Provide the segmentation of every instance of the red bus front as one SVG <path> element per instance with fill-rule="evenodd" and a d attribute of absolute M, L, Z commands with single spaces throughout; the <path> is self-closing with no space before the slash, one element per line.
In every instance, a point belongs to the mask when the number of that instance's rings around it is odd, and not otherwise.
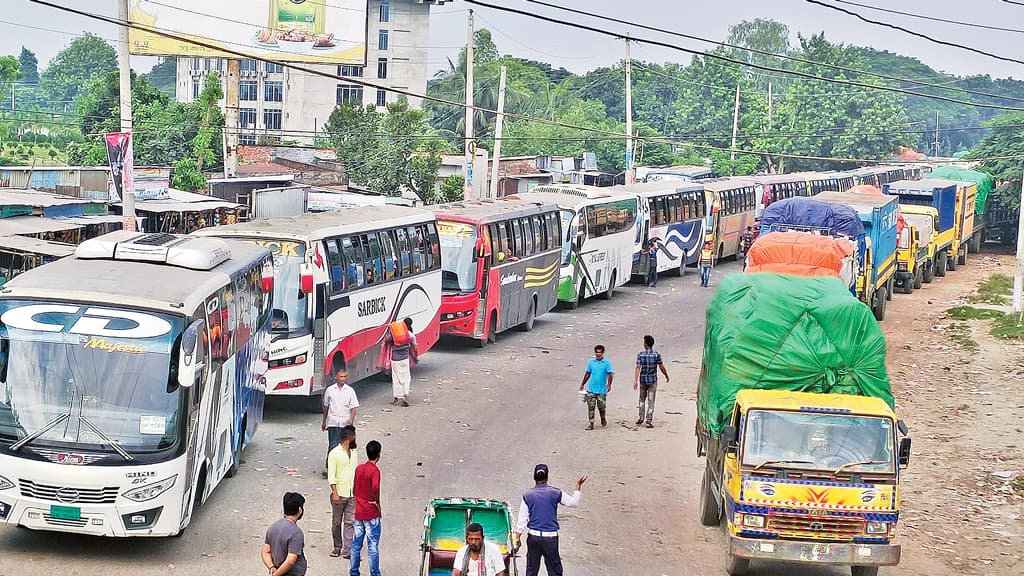
<path fill-rule="evenodd" d="M 442 272 L 441 334 L 482 339 L 490 327 L 484 325 L 485 314 L 481 314 L 481 308 L 486 309 L 486 293 L 481 294 L 486 265 L 490 256 L 489 242 L 482 241 L 480 230 L 486 235 L 486 226 L 480 226 L 468 219 L 441 219 L 439 214 L 438 229 L 441 248 Z"/>

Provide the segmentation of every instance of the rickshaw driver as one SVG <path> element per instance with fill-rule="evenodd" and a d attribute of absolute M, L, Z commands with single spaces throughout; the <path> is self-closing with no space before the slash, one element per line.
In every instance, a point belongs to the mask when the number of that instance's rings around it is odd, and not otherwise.
<path fill-rule="evenodd" d="M 466 529 L 466 545 L 459 549 L 455 557 L 452 576 L 506 576 L 506 570 L 501 550 L 497 545 L 485 539 L 482 525 L 478 523 L 470 523 Z"/>

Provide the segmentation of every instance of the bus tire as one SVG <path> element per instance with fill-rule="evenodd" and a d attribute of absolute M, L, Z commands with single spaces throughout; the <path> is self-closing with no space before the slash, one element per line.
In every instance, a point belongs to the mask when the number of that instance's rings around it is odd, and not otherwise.
<path fill-rule="evenodd" d="M 686 261 L 686 256 L 685 251 L 681 258 L 681 261 L 679 265 L 676 269 L 672 270 L 672 274 L 677 277 L 682 277 L 685 275 Z"/>
<path fill-rule="evenodd" d="M 749 568 L 749 559 L 737 557 L 727 552 L 727 558 L 725 571 L 730 576 L 745 576 Z"/>
<path fill-rule="evenodd" d="M 947 251 L 943 250 L 937 257 L 936 261 L 935 270 L 935 276 L 941 277 L 945 276 L 948 269 L 947 261 L 948 259 L 948 255 Z"/>
<path fill-rule="evenodd" d="M 199 476 L 196 490 L 193 496 L 193 505 L 192 516 L 194 517 L 203 504 L 203 496 L 205 492 L 205 487 L 207 475 L 207 465 L 204 463 Z"/>
<path fill-rule="evenodd" d="M 312 394 L 304 399 L 306 410 L 311 413 L 318 414 L 322 414 L 323 410 L 323 401 L 322 392 L 317 394 Z"/>
<path fill-rule="evenodd" d="M 225 474 L 226 478 L 233 478 L 237 475 L 239 467 L 239 462 L 241 458 L 241 446 L 237 452 L 232 451 L 232 459 L 231 464 Z M 241 437 L 244 438 L 247 425 L 247 415 L 243 415 L 242 425 L 240 431 Z"/>
<path fill-rule="evenodd" d="M 700 521 L 703 526 L 716 526 L 720 524 L 721 518 L 721 512 L 716 493 L 710 463 L 706 463 L 700 490 Z"/>
<path fill-rule="evenodd" d="M 617 275 L 617 271 L 613 270 L 610 280 L 609 286 L 604 295 L 604 300 L 611 300 L 613 296 L 616 285 Z"/>
<path fill-rule="evenodd" d="M 532 331 L 534 327 L 536 316 L 537 298 L 535 294 L 531 299 L 530 305 L 526 319 L 521 326 L 521 329 L 526 332 Z"/>
<path fill-rule="evenodd" d="M 879 566 L 851 566 L 851 576 L 877 576 L 879 570 Z"/>

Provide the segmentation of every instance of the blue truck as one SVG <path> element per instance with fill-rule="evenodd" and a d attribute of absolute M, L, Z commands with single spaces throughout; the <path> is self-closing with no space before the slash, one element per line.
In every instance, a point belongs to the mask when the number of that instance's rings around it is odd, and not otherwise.
<path fill-rule="evenodd" d="M 973 220 L 974 206 L 965 211 L 964 206 L 969 187 L 958 181 L 939 179 L 926 179 L 914 181 L 903 180 L 885 184 L 883 188 L 884 193 L 898 198 L 900 203 L 933 207 L 938 211 L 935 257 L 935 276 L 945 276 L 947 270 L 955 270 L 959 261 L 966 262 L 966 245 L 964 232 L 966 228 L 970 228 L 973 234 Z M 969 226 L 965 227 L 966 213 L 970 211 Z"/>
<path fill-rule="evenodd" d="M 897 268 L 897 256 L 898 234 L 897 229 L 899 201 L 892 196 L 845 192 L 821 192 L 811 198 L 834 204 L 846 206 L 855 210 L 865 231 L 864 257 L 861 261 L 861 268 L 857 283 L 857 296 L 871 308 L 877 321 L 884 321 L 887 301 L 892 299 Z"/>

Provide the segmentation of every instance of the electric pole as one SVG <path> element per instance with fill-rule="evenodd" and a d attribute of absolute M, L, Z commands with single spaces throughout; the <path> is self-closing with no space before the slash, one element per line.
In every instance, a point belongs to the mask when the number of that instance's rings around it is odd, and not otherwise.
<path fill-rule="evenodd" d="M 240 60 L 236 58 L 229 58 L 227 62 L 225 82 L 225 128 L 223 132 L 224 151 L 223 149 L 224 166 L 224 178 L 232 178 L 236 176 L 238 161 L 239 119 Z"/>
<path fill-rule="evenodd" d="M 1021 201 L 1019 205 L 1016 257 L 1016 267 L 1014 279 L 1012 298 L 1012 313 L 1016 315 L 1019 322 L 1024 311 L 1024 271 L 1024 172 L 1022 172 L 1021 191 Z"/>
<path fill-rule="evenodd" d="M 119 17 L 122 23 L 119 27 L 118 57 L 119 73 L 119 95 L 120 127 L 122 132 L 131 133 L 133 127 L 131 81 L 131 74 L 129 50 L 130 46 L 129 33 L 129 17 L 128 0 L 119 0 L 118 5 Z M 136 231 L 134 187 L 133 180 L 128 172 L 129 168 L 123 171 L 122 191 L 123 230 Z M 134 160 L 128 157 L 126 164 Z"/>
<path fill-rule="evenodd" d="M 735 150 L 737 143 L 740 96 L 740 86 L 738 83 L 737 85 L 735 97 L 734 111 L 733 128 L 732 133 L 730 159 L 735 161 Z"/>
<path fill-rule="evenodd" d="M 624 179 L 624 184 L 632 184 L 634 181 L 633 176 L 634 172 L 633 159 L 633 132 L 632 125 L 633 121 L 632 100 L 631 65 L 630 44 L 630 40 L 627 36 L 625 40 L 626 53 L 625 58 L 625 107 L 626 137 L 626 169 Z"/>
<path fill-rule="evenodd" d="M 466 61 L 465 110 L 465 135 L 464 149 L 465 153 L 464 186 L 464 199 L 470 199 L 473 195 L 473 179 L 475 150 L 474 133 L 474 59 L 475 40 L 474 35 L 474 14 L 472 8 L 468 11 L 467 30 Z"/>
<path fill-rule="evenodd" d="M 495 134 L 494 149 L 493 153 L 489 197 L 492 198 L 497 198 L 498 184 L 498 178 L 500 162 L 502 139 L 505 102 L 506 80 L 507 70 L 505 66 L 500 66 L 499 87 L 497 105 L 497 114 L 495 128 Z"/>

